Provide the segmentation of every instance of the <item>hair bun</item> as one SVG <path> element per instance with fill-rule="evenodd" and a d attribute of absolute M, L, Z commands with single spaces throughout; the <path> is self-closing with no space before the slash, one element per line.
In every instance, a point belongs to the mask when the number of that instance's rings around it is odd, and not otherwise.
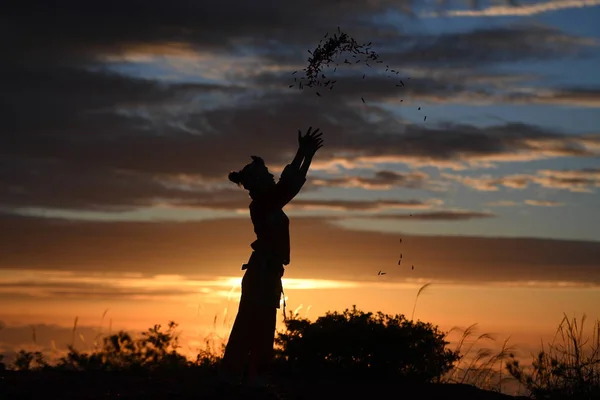
<path fill-rule="evenodd" d="M 233 172 L 230 172 L 228 177 L 230 181 L 234 183 L 239 185 L 241 182 L 241 175 L 240 173 L 236 171 L 231 171 Z"/>

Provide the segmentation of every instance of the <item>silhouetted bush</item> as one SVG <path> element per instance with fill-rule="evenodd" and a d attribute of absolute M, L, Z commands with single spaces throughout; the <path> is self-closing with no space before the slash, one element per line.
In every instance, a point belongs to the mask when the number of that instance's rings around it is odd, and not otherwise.
<path fill-rule="evenodd" d="M 174 369 L 188 367 L 191 363 L 184 356 L 178 353 L 178 336 L 173 332 L 178 325 L 171 321 L 166 332 L 161 332 L 161 325 L 157 325 L 142 334 L 142 338 L 134 339 L 127 333 L 122 331 L 104 338 L 102 347 L 90 353 L 79 352 L 70 345 L 68 355 L 61 358 L 56 367 L 57 369 L 86 371 L 95 370 L 113 370 Z"/>
<path fill-rule="evenodd" d="M 16 355 L 16 359 L 13 363 L 13 369 L 20 371 L 28 371 L 33 369 L 37 369 L 48 368 L 49 364 L 45 360 L 44 356 L 40 351 L 33 352 L 29 352 L 24 350 L 20 350 Z"/>
<path fill-rule="evenodd" d="M 536 399 L 556 400 L 561 399 L 600 399 L 600 321 L 595 322 L 591 339 L 583 337 L 584 315 L 579 326 L 575 317 L 571 322 L 565 315 L 558 329 L 554 339 L 545 350 L 543 345 L 541 351 L 534 358 L 530 368 L 523 368 L 517 359 L 513 359 L 507 366 L 509 373 L 526 387 Z"/>
<path fill-rule="evenodd" d="M 360 312 L 354 305 L 352 310 L 346 309 L 343 313 L 331 312 L 313 322 L 303 319 L 291 318 L 286 321 L 287 332 L 278 334 L 276 343 L 280 348 L 277 352 L 278 364 L 284 364 L 297 373 L 325 375 L 329 377 L 346 376 L 353 376 L 371 379 L 376 378 L 407 379 L 414 383 L 438 381 L 449 370 L 458 358 L 458 353 L 446 348 L 445 334 L 429 323 L 408 321 L 403 315 L 390 316 L 379 312 L 377 314 Z"/>
<path fill-rule="evenodd" d="M 0 354 L 0 373 L 6 370 L 6 365 L 3 363 L 4 355 Z"/>

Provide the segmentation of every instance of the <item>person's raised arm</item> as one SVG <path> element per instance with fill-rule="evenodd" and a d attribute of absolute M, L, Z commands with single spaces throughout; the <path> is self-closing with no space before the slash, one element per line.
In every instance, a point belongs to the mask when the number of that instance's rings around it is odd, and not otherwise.
<path fill-rule="evenodd" d="M 305 136 L 302 136 L 302 132 L 298 129 L 298 149 L 294 158 L 290 164 L 290 168 L 294 170 L 300 170 L 301 166 L 303 160 L 307 154 L 307 151 L 311 151 L 310 147 L 312 142 L 319 140 L 322 144 L 322 139 L 320 139 L 321 134 L 318 129 L 312 132 L 312 127 L 309 127 Z"/>
<path fill-rule="evenodd" d="M 322 133 L 319 133 L 319 129 L 318 129 L 311 133 L 311 129 L 310 127 L 304 138 L 299 137 L 299 141 L 301 145 L 303 158 L 300 168 L 300 172 L 302 176 L 306 177 L 307 173 L 309 169 L 313 158 L 318 149 L 322 147 L 323 140 L 321 138 Z"/>
<path fill-rule="evenodd" d="M 306 174 L 316 151 L 321 147 L 324 140 L 320 139 L 321 134 L 318 129 L 311 133 L 312 128 L 309 128 L 306 135 L 302 136 L 300 131 L 298 137 L 299 147 L 295 157 L 291 163 L 285 167 L 280 179 L 277 184 L 276 189 L 272 194 L 269 204 L 273 207 L 281 208 L 294 198 L 299 192 L 306 180 Z"/>

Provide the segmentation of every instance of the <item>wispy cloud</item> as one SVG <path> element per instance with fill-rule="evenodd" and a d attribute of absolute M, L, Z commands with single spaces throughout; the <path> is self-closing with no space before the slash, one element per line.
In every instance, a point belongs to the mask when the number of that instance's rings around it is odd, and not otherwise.
<path fill-rule="evenodd" d="M 427 221 L 462 221 L 474 219 L 487 218 L 495 217 L 495 214 L 488 212 L 483 212 L 464 210 L 441 210 L 437 211 L 406 214 L 383 214 L 368 216 L 364 218 L 370 218 L 388 220 L 404 220 Z"/>
<path fill-rule="evenodd" d="M 485 203 L 485 205 L 492 207 L 507 207 L 516 206 L 518 203 L 514 201 L 510 200 L 497 200 L 499 201 L 494 201 Z"/>
<path fill-rule="evenodd" d="M 509 16 L 529 16 L 549 12 L 575 8 L 579 8 L 592 7 L 600 5 L 600 0 L 551 0 L 547 1 L 538 1 L 532 4 L 504 5 L 491 6 L 477 10 L 472 9 L 458 10 L 450 10 L 442 12 L 441 15 L 445 16 L 462 17 L 473 17 L 490 16 L 494 17 Z M 428 16 L 440 15 L 439 14 L 428 14 Z"/>
<path fill-rule="evenodd" d="M 516 174 L 494 177 L 488 175 L 484 175 L 476 177 L 463 176 L 455 174 L 445 173 L 440 174 L 442 177 L 450 180 L 455 181 L 479 191 L 497 191 L 502 187 L 506 187 L 514 189 L 524 189 L 533 184 L 538 185 L 544 188 L 566 190 L 571 192 L 588 193 L 592 193 L 595 187 L 600 187 L 600 169 L 594 168 L 588 168 L 576 170 L 540 170 L 535 174 Z"/>
<path fill-rule="evenodd" d="M 531 205 L 533 206 L 552 207 L 563 206 L 565 203 L 553 201 L 544 200 L 540 200 L 528 199 L 530 200 L 525 200 L 525 204 Z"/>

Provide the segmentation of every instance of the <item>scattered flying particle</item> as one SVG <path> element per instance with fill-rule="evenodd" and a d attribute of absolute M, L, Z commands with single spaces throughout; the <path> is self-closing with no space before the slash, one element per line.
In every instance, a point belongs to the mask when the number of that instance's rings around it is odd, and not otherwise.
<path fill-rule="evenodd" d="M 426 121 L 427 116 L 424 116 L 424 121 Z"/>
<path fill-rule="evenodd" d="M 297 73 L 299 71 L 295 71 L 291 74 L 293 75 Z"/>
<path fill-rule="evenodd" d="M 321 97 L 320 93 L 318 92 L 316 92 L 316 95 L 320 97 Z"/>
<path fill-rule="evenodd" d="M 289 85 L 289 88 L 291 88 L 296 85 L 291 84 L 293 85 Z"/>
<path fill-rule="evenodd" d="M 421 110 L 421 107 L 418 107 L 418 110 Z"/>
<path fill-rule="evenodd" d="M 362 102 L 365 103 L 365 101 L 363 97 L 361 97 Z"/>
<path fill-rule="evenodd" d="M 378 275 L 385 275 L 386 273 L 381 271 L 381 269 L 378 273 Z"/>
<path fill-rule="evenodd" d="M 414 265 L 412 265 L 411 268 L 411 270 L 414 270 Z"/>
<path fill-rule="evenodd" d="M 362 79 L 364 79 L 366 74 L 363 74 Z"/>

